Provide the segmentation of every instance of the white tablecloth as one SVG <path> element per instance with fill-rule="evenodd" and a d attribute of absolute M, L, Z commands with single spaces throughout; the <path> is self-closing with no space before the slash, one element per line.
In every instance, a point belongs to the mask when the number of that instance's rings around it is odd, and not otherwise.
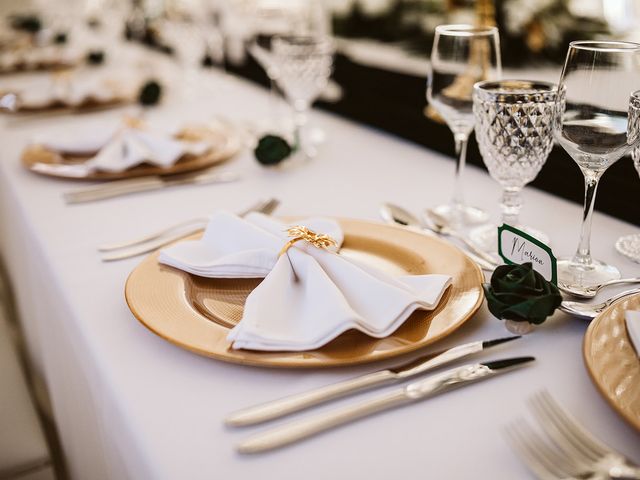
<path fill-rule="evenodd" d="M 450 159 L 382 133 L 327 114 L 314 113 L 312 119 L 329 137 L 318 158 L 306 166 L 282 171 L 263 169 L 247 153 L 223 168 L 244 173 L 239 183 L 173 189 L 75 206 L 64 205 L 61 194 L 79 184 L 45 178 L 26 172 L 19 164 L 20 151 L 31 136 L 45 128 L 60 132 L 92 125 L 100 126 L 123 115 L 121 110 L 95 114 L 23 120 L 2 119 L 0 171 L 0 251 L 12 279 L 35 370 L 46 379 L 70 471 L 75 479 L 282 479 L 365 478 L 369 479 L 482 478 L 504 479 L 527 478 L 528 472 L 509 448 L 503 434 L 504 424 L 527 413 L 526 398 L 544 387 L 608 444 L 640 463 L 640 436 L 609 407 L 590 381 L 580 353 L 586 323 L 558 314 L 533 334 L 480 358 L 535 354 L 539 361 L 529 368 L 350 425 L 282 450 L 248 458 L 235 453 L 232 445 L 255 430 L 229 429 L 221 424 L 225 414 L 242 407 L 322 385 L 372 370 L 372 366 L 310 371 L 276 370 L 232 365 L 200 357 L 169 344 L 140 325 L 129 312 L 123 297 L 124 281 L 140 259 L 104 264 L 95 251 L 99 243 L 130 238 L 220 208 L 239 210 L 268 195 L 282 199 L 281 214 L 330 215 L 376 220 L 379 203 L 390 200 L 415 210 L 449 199 L 454 165 Z M 264 91 L 243 81 L 218 74 L 208 74 L 206 87 L 193 102 L 169 95 L 167 102 L 149 115 L 151 119 L 202 118 L 217 114 L 242 120 L 268 118 L 268 97 Z M 557 254 L 571 254 L 577 243 L 581 207 L 529 188 L 525 193 L 524 220 L 550 234 Z M 640 275 L 640 268 L 614 253 L 615 238 L 639 229 L 599 213 L 594 215 L 593 248 L 595 255 L 618 265 L 624 275 Z M 507 335 L 502 322 L 492 318 L 484 305 L 474 319 L 437 347 Z M 483 170 L 467 169 L 468 201 L 497 213 L 500 188 Z M 623 192 L 634 199 L 638 192 Z"/>

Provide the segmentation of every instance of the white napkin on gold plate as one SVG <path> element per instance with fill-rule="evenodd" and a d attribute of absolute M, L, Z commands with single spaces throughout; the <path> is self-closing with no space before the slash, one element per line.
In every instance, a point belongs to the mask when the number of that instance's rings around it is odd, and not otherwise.
<path fill-rule="evenodd" d="M 33 141 L 48 150 L 64 154 L 96 154 L 85 162 L 88 171 L 98 171 L 117 172 L 124 171 L 140 164 L 145 163 L 160 167 L 170 167 L 186 154 L 203 155 L 212 148 L 208 142 L 201 141 L 197 142 L 178 140 L 169 134 L 133 128 L 123 128 L 115 130 L 93 132 L 87 135 L 74 135 L 65 137 L 55 136 L 40 136 Z"/>
<path fill-rule="evenodd" d="M 628 334 L 635 349 L 636 354 L 640 359 L 640 311 L 628 310 L 625 313 L 625 318 L 627 330 Z"/>
<path fill-rule="evenodd" d="M 270 217 L 257 213 L 248 214 L 244 219 L 222 211 L 213 215 L 201 240 L 181 242 L 160 252 L 159 262 L 202 277 L 219 278 L 265 278 L 246 300 L 242 321 L 227 335 L 234 348 L 274 351 L 301 351 L 319 348 L 347 330 L 354 328 L 378 339 L 390 335 L 417 309 L 433 310 L 452 281 L 449 275 L 419 275 L 394 277 L 337 253 L 343 240 L 343 234 L 337 222 L 324 218 L 310 218 L 296 222 L 316 232 L 328 235 L 336 241 L 337 248 L 320 249 L 304 241 L 297 242 L 283 256 L 278 254 L 289 239 L 286 232 L 288 227 Z"/>

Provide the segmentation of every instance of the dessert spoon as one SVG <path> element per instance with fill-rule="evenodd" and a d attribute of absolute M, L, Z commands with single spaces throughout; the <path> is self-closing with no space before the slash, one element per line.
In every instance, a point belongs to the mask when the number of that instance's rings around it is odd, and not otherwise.
<path fill-rule="evenodd" d="M 636 277 L 632 278 L 627 278 L 608 281 L 597 285 L 587 286 L 572 285 L 560 282 L 557 287 L 563 292 L 575 297 L 588 299 L 589 298 L 594 298 L 600 290 L 606 287 L 621 284 L 640 283 L 640 277 Z"/>

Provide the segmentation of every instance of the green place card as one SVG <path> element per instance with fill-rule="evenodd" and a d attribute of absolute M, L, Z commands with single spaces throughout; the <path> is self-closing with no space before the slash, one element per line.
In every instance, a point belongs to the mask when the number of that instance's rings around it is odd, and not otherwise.
<path fill-rule="evenodd" d="M 550 247 L 539 240 L 524 232 L 507 224 L 498 227 L 498 252 L 501 258 L 508 264 L 520 264 L 528 262 L 532 263 L 534 269 L 542 275 L 548 281 L 557 285 L 557 261 Z"/>

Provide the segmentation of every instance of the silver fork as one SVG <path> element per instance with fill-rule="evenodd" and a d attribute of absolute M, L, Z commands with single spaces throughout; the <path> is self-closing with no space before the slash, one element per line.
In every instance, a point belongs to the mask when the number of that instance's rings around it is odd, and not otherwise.
<path fill-rule="evenodd" d="M 106 262 L 125 259 L 148 253 L 164 246 L 186 236 L 196 233 L 205 228 L 209 220 L 206 216 L 181 222 L 161 230 L 132 240 L 98 246 L 99 252 L 116 252 L 114 253 L 108 253 L 102 256 L 102 260 Z M 270 198 L 256 203 L 247 209 L 237 214 L 242 217 L 253 211 L 269 214 L 275 210 L 280 202 L 274 198 Z"/>
<path fill-rule="evenodd" d="M 517 421 L 507 427 L 507 433 L 513 446 L 522 459 L 541 480 L 578 479 L 600 480 L 599 479 L 640 480 L 640 468 L 632 465 L 626 458 L 598 440 L 578 423 L 546 392 L 540 392 L 531 399 L 531 406 L 543 430 L 552 442 L 547 441 L 523 420 Z"/>

